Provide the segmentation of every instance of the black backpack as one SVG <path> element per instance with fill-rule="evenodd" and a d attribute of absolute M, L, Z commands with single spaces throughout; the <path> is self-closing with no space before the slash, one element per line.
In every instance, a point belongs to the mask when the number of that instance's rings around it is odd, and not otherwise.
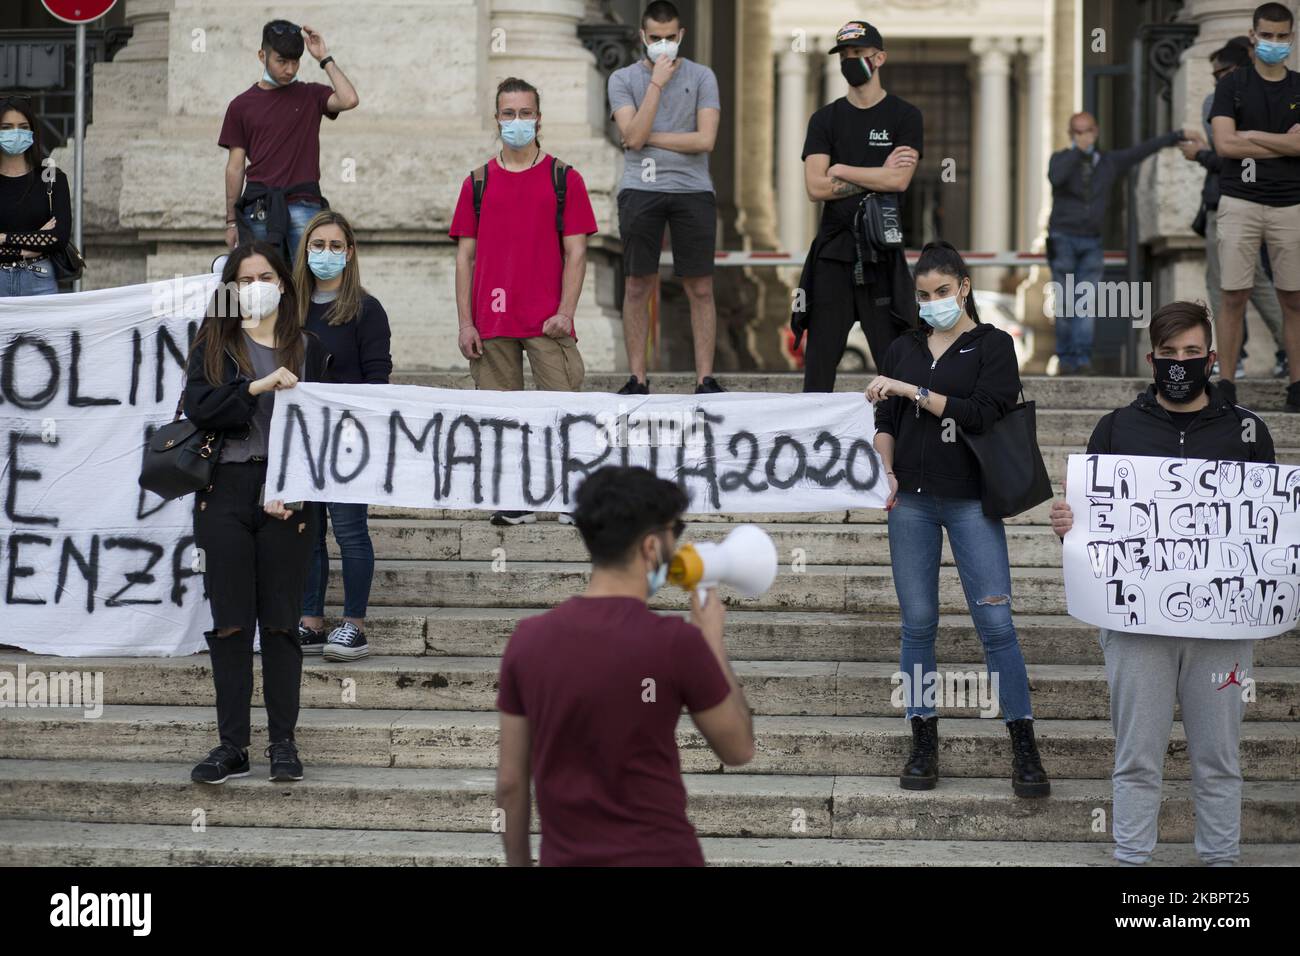
<path fill-rule="evenodd" d="M 567 175 L 568 165 L 554 157 L 552 169 L 552 182 L 557 201 L 556 220 L 556 230 L 562 246 L 564 234 L 564 217 L 567 188 Z M 488 163 L 473 170 L 473 204 L 476 222 L 480 217 L 483 195 L 487 185 Z"/>

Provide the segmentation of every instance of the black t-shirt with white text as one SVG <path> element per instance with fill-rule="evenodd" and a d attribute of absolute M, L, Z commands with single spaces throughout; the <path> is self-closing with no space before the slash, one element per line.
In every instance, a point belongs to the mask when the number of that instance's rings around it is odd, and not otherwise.
<path fill-rule="evenodd" d="M 1255 67 L 1238 69 L 1221 80 L 1216 86 L 1210 116 L 1233 117 L 1238 131 L 1249 130 L 1283 134 L 1300 121 L 1300 73 L 1288 69 L 1284 78 L 1277 81 L 1264 80 Z M 1220 177 L 1221 194 L 1270 206 L 1288 206 L 1300 204 L 1300 155 L 1249 160 L 1224 157 Z M 1254 182 L 1243 180 L 1243 168 L 1248 161 L 1254 163 Z"/>
<path fill-rule="evenodd" d="M 923 120 L 919 108 L 888 92 L 876 106 L 864 109 L 856 107 L 843 96 L 816 111 L 810 119 L 802 155 L 827 154 L 831 165 L 838 163 L 861 167 L 880 167 L 897 146 L 909 146 L 921 153 L 923 144 Z M 851 232 L 854 213 L 862 198 L 862 193 L 824 202 L 818 238 L 820 257 L 848 262 L 855 261 L 856 253 Z"/>

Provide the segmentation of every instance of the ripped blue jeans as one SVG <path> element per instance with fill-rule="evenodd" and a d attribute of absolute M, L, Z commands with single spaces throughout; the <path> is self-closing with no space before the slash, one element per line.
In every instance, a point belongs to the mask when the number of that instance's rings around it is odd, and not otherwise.
<path fill-rule="evenodd" d="M 943 533 L 946 529 L 970 613 L 983 647 L 990 681 L 996 674 L 999 704 L 1005 722 L 1032 717 L 1027 671 L 1012 619 L 1010 566 L 1003 522 L 984 516 L 980 500 L 942 497 L 899 491 L 895 507 L 887 514 L 893 578 L 902 618 L 901 671 L 910 676 L 937 672 L 935 644 L 939 620 L 939 578 Z M 906 717 L 935 715 L 933 706 L 907 706 Z"/>

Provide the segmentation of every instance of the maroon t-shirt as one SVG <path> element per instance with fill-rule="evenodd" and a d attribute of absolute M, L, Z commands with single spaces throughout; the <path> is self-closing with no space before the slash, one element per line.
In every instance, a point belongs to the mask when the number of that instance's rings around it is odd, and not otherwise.
<path fill-rule="evenodd" d="M 217 143 L 224 148 L 243 148 L 247 154 L 246 180 L 280 188 L 319 180 L 319 128 L 322 114 L 335 120 L 338 114 L 326 112 L 327 101 L 334 91 L 330 85 L 298 81 L 268 91 L 256 83 L 229 103 Z"/>
<path fill-rule="evenodd" d="M 699 629 L 681 617 L 656 615 L 639 599 L 627 597 L 574 597 L 548 612 L 519 622 L 502 659 L 497 706 L 502 711 L 528 718 L 532 770 L 542 831 L 540 863 L 545 866 L 701 866 L 705 862 L 693 827 L 688 819 L 675 732 L 684 705 L 691 713 L 706 710 L 724 701 L 730 691 L 726 676 Z"/>

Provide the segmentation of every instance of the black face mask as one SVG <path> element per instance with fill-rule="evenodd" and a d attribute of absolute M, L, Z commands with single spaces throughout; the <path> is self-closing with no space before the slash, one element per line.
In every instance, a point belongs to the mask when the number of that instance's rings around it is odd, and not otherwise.
<path fill-rule="evenodd" d="M 841 73 L 851 86 L 857 87 L 869 82 L 873 71 L 865 58 L 847 58 L 840 61 Z"/>
<path fill-rule="evenodd" d="M 1206 387 L 1209 377 L 1210 360 L 1206 357 L 1185 360 L 1161 358 L 1153 358 L 1154 378 L 1157 390 L 1170 402 L 1184 404 L 1192 401 L 1199 397 Z"/>

